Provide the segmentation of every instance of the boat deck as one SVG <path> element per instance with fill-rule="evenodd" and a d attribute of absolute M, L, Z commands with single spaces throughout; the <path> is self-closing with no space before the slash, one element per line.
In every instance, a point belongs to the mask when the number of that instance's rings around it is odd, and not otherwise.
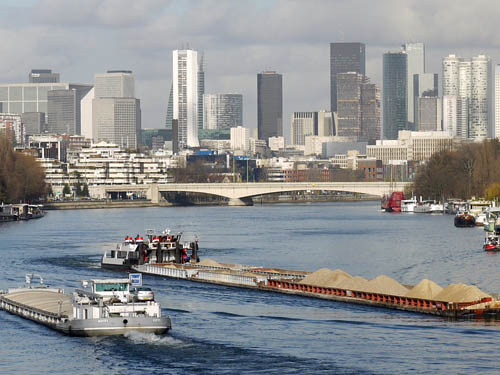
<path fill-rule="evenodd" d="M 61 314 L 65 315 L 69 318 L 72 318 L 73 312 L 70 295 L 54 291 L 40 290 L 25 290 L 21 291 L 15 291 L 2 295 L 1 298 L 7 302 L 10 302 L 17 305 L 21 305 L 30 309 L 49 314 L 59 314 L 59 304 L 61 301 Z"/>

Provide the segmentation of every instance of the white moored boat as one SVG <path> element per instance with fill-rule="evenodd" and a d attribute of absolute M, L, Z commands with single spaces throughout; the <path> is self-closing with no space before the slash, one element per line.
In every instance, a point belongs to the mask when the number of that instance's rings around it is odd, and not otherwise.
<path fill-rule="evenodd" d="M 401 202 L 401 212 L 414 212 L 414 210 L 418 203 L 416 197 L 412 197 L 411 199 L 403 200 Z"/>

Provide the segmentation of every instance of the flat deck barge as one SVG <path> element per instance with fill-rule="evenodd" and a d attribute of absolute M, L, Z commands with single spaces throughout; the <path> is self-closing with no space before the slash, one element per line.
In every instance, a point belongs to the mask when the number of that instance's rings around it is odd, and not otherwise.
<path fill-rule="evenodd" d="M 462 302 L 452 302 L 440 300 L 407 297 L 399 295 L 384 294 L 343 288 L 326 287 L 304 284 L 300 282 L 311 272 L 296 271 L 226 264 L 220 264 L 220 266 L 210 266 L 198 264 L 144 264 L 132 266 L 135 271 L 147 274 L 198 282 L 253 289 L 299 296 L 324 299 L 338 302 L 351 303 L 432 315 L 455 319 L 462 318 L 485 318 L 500 319 L 500 303 L 497 296 Z"/>

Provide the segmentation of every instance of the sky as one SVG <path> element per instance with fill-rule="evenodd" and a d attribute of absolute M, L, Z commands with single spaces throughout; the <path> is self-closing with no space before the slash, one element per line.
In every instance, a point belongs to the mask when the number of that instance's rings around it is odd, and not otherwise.
<path fill-rule="evenodd" d="M 0 83 L 27 82 L 30 69 L 50 69 L 61 74 L 61 82 L 93 83 L 95 74 L 114 69 L 133 70 L 136 77 L 136 95 L 141 101 L 143 128 L 164 128 L 168 97 L 172 76 L 172 50 L 187 47 L 204 52 L 205 93 L 239 93 L 243 95 L 244 127 L 256 128 L 257 73 L 266 70 L 275 70 L 283 75 L 284 133 L 289 136 L 290 116 L 293 111 L 329 110 L 330 97 L 329 42 L 361 42 L 366 44 L 366 73 L 373 82 L 382 86 L 382 56 L 385 51 L 398 50 L 405 41 L 424 42 L 426 49 L 426 71 L 441 74 L 441 59 L 451 53 L 467 58 L 480 54 L 490 55 L 494 64 L 500 61 L 500 2 L 489 0 L 285 0 L 0 0 L 2 51 L 0 61 Z"/>

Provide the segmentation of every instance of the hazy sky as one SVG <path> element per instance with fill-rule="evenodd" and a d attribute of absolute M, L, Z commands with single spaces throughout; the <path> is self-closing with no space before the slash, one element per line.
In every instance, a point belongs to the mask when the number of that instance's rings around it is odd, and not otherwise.
<path fill-rule="evenodd" d="M 136 76 L 136 96 L 140 98 L 143 115 L 142 127 L 164 127 L 168 95 L 172 77 L 172 50 L 187 45 L 205 53 L 206 93 L 242 93 L 244 102 L 244 126 L 256 128 L 256 73 L 265 70 L 276 70 L 283 75 L 284 97 L 284 131 L 288 136 L 291 111 L 329 110 L 329 42 L 353 41 L 366 43 L 367 75 L 380 86 L 382 81 L 382 53 L 396 49 L 406 41 L 423 41 L 426 46 L 427 72 L 441 72 L 441 58 L 451 53 L 467 57 L 481 53 L 491 55 L 494 64 L 500 59 L 500 2 L 492 0 L 407 0 L 122 0 L 0 0 L 2 52 L 0 62 L 0 83 L 25 82 L 31 68 L 48 68 L 60 73 L 62 81 L 91 83 L 95 74 L 111 69 L 132 69 Z"/>

